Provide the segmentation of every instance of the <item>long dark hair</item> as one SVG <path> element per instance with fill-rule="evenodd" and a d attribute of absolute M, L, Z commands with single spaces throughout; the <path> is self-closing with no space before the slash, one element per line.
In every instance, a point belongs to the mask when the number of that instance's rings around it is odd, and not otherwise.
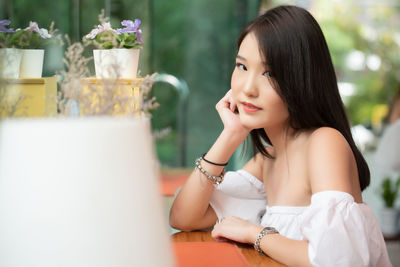
<path fill-rule="evenodd" d="M 294 6 L 279 6 L 268 11 L 254 20 L 243 30 L 238 39 L 238 48 L 247 34 L 253 33 L 257 38 L 261 54 L 265 57 L 265 61 L 271 71 L 274 87 L 286 104 L 289 112 L 289 125 L 296 131 L 311 129 L 327 126 L 336 129 L 345 137 L 351 148 L 357 164 L 361 190 L 365 189 L 370 183 L 370 173 L 367 163 L 356 146 L 351 134 L 349 122 L 346 115 L 343 103 L 339 94 L 335 72 L 327 45 L 321 29 L 316 21 L 310 13 L 304 9 Z M 265 148 L 265 142 L 272 145 L 264 129 L 254 129 L 250 133 L 254 148 L 265 156 L 272 158 Z"/>

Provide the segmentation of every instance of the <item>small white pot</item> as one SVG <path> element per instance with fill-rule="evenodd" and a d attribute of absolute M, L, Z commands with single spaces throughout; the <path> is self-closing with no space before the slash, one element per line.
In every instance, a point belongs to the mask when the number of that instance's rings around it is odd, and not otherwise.
<path fill-rule="evenodd" d="M 1 48 L 0 51 L 0 78 L 18 78 L 19 76 L 20 70 L 20 66 L 22 54 L 22 50 L 21 49 L 11 48 Z"/>
<path fill-rule="evenodd" d="M 140 51 L 139 49 L 107 49 L 103 50 L 93 50 L 95 67 L 96 78 L 112 78 L 135 79 L 136 77 L 138 66 Z"/>
<path fill-rule="evenodd" d="M 22 78 L 41 78 L 42 76 L 43 65 L 44 57 L 44 49 L 22 49 L 22 57 L 20 69 L 20 73 L 19 77 Z"/>
<path fill-rule="evenodd" d="M 385 237 L 394 237 L 398 235 L 399 231 L 399 218 L 400 210 L 396 208 L 384 208 L 380 211 L 381 219 L 381 228 L 382 232 Z"/>

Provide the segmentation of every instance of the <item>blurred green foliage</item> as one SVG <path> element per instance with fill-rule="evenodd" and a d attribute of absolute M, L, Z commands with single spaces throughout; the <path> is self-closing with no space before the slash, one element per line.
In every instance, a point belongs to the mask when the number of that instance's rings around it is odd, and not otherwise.
<path fill-rule="evenodd" d="M 152 44 L 151 63 L 153 71 L 170 73 L 184 80 L 188 83 L 190 91 L 187 108 L 185 113 L 187 128 L 186 166 L 192 166 L 195 159 L 210 148 L 222 127 L 214 106 L 230 87 L 230 76 L 234 66 L 236 50 L 236 40 L 241 30 L 250 19 L 256 16 L 258 9 L 258 1 L 226 0 L 215 1 L 211 0 L 193 1 L 176 0 L 172 1 L 153 0 L 152 5 Z M 169 166 L 176 166 L 176 159 L 171 158 L 172 153 L 177 153 L 178 138 L 176 125 L 178 100 L 178 95 L 172 88 L 165 85 L 155 85 L 153 91 L 161 106 L 153 114 L 153 124 L 155 128 L 169 126 L 173 129 L 171 135 L 157 142 L 157 151 L 162 163 Z"/>
<path fill-rule="evenodd" d="M 363 3 L 359 1 L 344 1 L 336 3 L 329 1 L 322 1 L 318 3 L 326 7 L 321 10 L 330 10 L 325 14 L 321 14 L 318 16 L 332 54 L 339 81 L 343 81 L 352 83 L 356 86 L 355 94 L 348 99 L 346 105 L 349 116 L 353 124 L 375 124 L 373 117 L 379 105 L 386 104 L 392 99 L 397 89 L 400 79 L 400 34 L 398 30 L 400 26 L 400 3 L 397 5 L 386 5 L 377 1 L 368 3 Z M 369 56 L 373 55 L 378 57 L 381 61 L 379 69 L 375 70 L 368 67 L 368 63 L 362 70 L 356 71 L 349 69 L 346 60 L 349 53 L 354 50 L 361 51 L 365 56 L 367 61 Z"/>
<path fill-rule="evenodd" d="M 382 181 L 381 186 L 381 194 L 383 201 L 384 199 L 385 207 L 389 208 L 393 208 L 395 202 L 398 194 L 398 192 L 400 185 L 400 175 L 396 180 L 392 182 L 392 179 L 389 177 L 387 177 Z"/>

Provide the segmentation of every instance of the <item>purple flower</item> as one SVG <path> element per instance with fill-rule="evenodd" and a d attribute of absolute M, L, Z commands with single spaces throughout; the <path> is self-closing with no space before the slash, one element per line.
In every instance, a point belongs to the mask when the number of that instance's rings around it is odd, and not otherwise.
<path fill-rule="evenodd" d="M 118 47 L 125 48 L 133 48 L 140 47 L 144 43 L 142 39 L 142 32 L 139 28 L 142 22 L 138 19 L 133 20 L 123 20 L 120 24 L 125 28 L 112 29 L 110 22 L 104 22 L 96 27 L 82 39 L 84 42 L 93 43 L 96 45 L 100 44 L 106 49 Z M 112 33 L 112 38 L 114 42 L 112 44 L 106 43 L 110 39 L 104 40 L 100 39 L 96 41 L 94 41 L 97 35 L 98 35 L 106 31 Z"/>
<path fill-rule="evenodd" d="M 107 22 L 101 25 L 98 25 L 97 28 L 93 29 L 90 33 L 85 36 L 85 38 L 89 39 L 93 39 L 100 33 L 106 31 L 116 31 L 112 29 L 110 22 Z"/>
<path fill-rule="evenodd" d="M 125 28 L 120 28 L 116 30 L 117 35 L 118 34 L 127 33 L 131 33 L 138 32 L 141 22 L 139 19 L 135 19 L 135 21 L 129 20 L 123 20 L 121 23 L 121 25 L 125 26 Z"/>
<path fill-rule="evenodd" d="M 140 29 L 138 30 L 136 36 L 137 34 L 137 41 L 139 44 L 143 44 L 144 42 L 142 40 L 142 30 Z"/>
<path fill-rule="evenodd" d="M 30 23 L 28 27 L 23 30 L 28 31 L 37 32 L 43 39 L 47 39 L 52 37 L 48 32 L 48 30 L 43 28 L 41 29 L 39 29 L 38 24 L 35 22 L 30 21 Z"/>
<path fill-rule="evenodd" d="M 8 20 L 0 20 L 0 32 L 11 33 L 16 32 L 12 29 L 7 29 L 6 26 L 10 25 L 11 22 Z"/>

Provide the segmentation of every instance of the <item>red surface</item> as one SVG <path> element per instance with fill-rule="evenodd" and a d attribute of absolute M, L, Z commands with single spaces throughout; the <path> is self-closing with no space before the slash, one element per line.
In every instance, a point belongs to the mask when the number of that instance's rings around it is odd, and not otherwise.
<path fill-rule="evenodd" d="M 234 244 L 223 242 L 173 242 L 172 244 L 175 256 L 177 267 L 219 267 L 223 266 L 236 267 L 248 267 L 250 266 L 238 247 Z"/>
<path fill-rule="evenodd" d="M 184 173 L 186 174 L 161 174 L 161 187 L 160 189 L 162 194 L 165 195 L 173 196 L 176 189 L 181 186 L 185 183 L 190 174 L 188 173 Z"/>

